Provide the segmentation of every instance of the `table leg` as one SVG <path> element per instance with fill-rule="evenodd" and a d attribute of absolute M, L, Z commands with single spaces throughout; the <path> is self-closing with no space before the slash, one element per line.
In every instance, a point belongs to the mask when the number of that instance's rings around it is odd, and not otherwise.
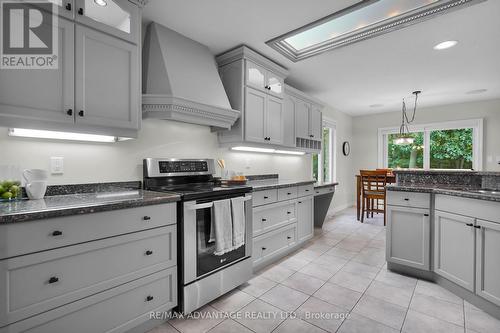
<path fill-rule="evenodd" d="M 356 177 L 356 205 L 357 219 L 359 222 L 360 218 L 360 206 L 361 192 L 360 194 L 361 186 L 360 177 Z"/>

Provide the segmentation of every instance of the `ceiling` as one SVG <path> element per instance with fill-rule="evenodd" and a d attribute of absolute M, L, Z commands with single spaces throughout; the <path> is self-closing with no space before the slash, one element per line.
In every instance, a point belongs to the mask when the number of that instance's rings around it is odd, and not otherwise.
<path fill-rule="evenodd" d="M 423 107 L 500 98 L 500 19 L 500 0 L 491 0 L 446 14 L 424 22 L 294 63 L 284 57 L 264 43 L 270 39 L 297 28 L 358 2 L 357 0 L 316 0 L 312 1 L 296 0 L 211 0 L 150 0 L 144 10 L 144 22 L 155 21 L 208 46 L 214 54 L 219 54 L 241 44 L 245 44 L 289 69 L 290 73 L 287 83 L 325 102 L 336 109 L 355 116 L 400 110 L 402 97 L 410 97 L 413 90 L 423 90 L 419 98 L 419 105 Z M 433 46 L 444 40 L 458 40 L 459 44 L 451 49 L 436 51 Z M 483 94 L 466 94 L 477 89 L 488 89 Z M 375 103 L 383 106 L 369 107 Z"/>

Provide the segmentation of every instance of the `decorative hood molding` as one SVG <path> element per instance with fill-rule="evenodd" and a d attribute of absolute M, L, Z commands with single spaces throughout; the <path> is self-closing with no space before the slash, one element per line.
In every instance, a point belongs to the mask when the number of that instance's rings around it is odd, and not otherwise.
<path fill-rule="evenodd" d="M 240 116 L 240 112 L 232 109 L 218 73 L 215 59 L 207 47 L 172 30 L 153 22 L 147 28 L 143 51 L 143 86 L 142 109 L 144 118 L 165 119 L 229 129 Z"/>

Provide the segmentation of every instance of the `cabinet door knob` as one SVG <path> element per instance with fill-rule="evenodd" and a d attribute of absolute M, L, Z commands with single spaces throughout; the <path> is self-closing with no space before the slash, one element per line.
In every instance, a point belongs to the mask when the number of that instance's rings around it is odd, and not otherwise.
<path fill-rule="evenodd" d="M 292 193 L 291 192 L 287 192 L 287 195 L 291 195 Z"/>
<path fill-rule="evenodd" d="M 71 109 L 69 109 L 66 111 L 67 115 L 72 116 L 73 114 L 73 110 Z"/>
<path fill-rule="evenodd" d="M 78 14 L 81 15 L 85 14 L 84 13 L 84 12 L 83 8 L 79 8 L 78 10 Z"/>
<path fill-rule="evenodd" d="M 150 295 L 146 297 L 146 301 L 149 302 L 153 300 L 154 298 L 154 297 Z"/>
<path fill-rule="evenodd" d="M 266 199 L 270 198 L 267 196 L 262 197 L 265 199 Z"/>
<path fill-rule="evenodd" d="M 424 216 L 428 217 L 430 215 L 428 214 L 424 214 Z"/>
<path fill-rule="evenodd" d="M 52 236 L 60 236 L 62 235 L 62 231 L 57 230 L 52 232 Z"/>
<path fill-rule="evenodd" d="M 306 189 L 305 192 L 309 192 L 309 189 Z"/>
<path fill-rule="evenodd" d="M 292 238 L 291 236 L 287 236 L 287 238 L 288 240 Z"/>
<path fill-rule="evenodd" d="M 472 227 L 474 225 L 471 223 L 466 223 L 466 226 Z"/>
<path fill-rule="evenodd" d="M 82 117 L 84 116 L 84 111 L 82 110 L 80 110 L 78 114 L 81 118 Z"/>
<path fill-rule="evenodd" d="M 477 225 L 475 226 L 474 227 L 474 228 L 479 229 L 482 227 Z"/>
<path fill-rule="evenodd" d="M 58 282 L 59 280 L 58 278 L 54 276 L 55 277 L 51 277 L 48 282 L 50 284 L 52 284 Z"/>
<path fill-rule="evenodd" d="M 148 250 L 144 253 L 148 256 L 149 256 L 153 254 L 153 251 L 152 250 Z"/>
<path fill-rule="evenodd" d="M 302 204 L 302 201 L 298 201 L 298 204 Z"/>
<path fill-rule="evenodd" d="M 145 216 L 144 215 L 143 220 L 147 221 L 151 220 L 151 217 L 149 216 Z"/>
<path fill-rule="evenodd" d="M 291 212 L 289 211 L 287 211 L 287 214 L 291 214 Z"/>
<path fill-rule="evenodd" d="M 267 220 L 268 219 L 262 218 L 262 222 L 266 222 Z"/>
<path fill-rule="evenodd" d="M 66 10 L 71 11 L 72 8 L 71 3 L 67 3 L 65 7 Z"/>
<path fill-rule="evenodd" d="M 411 199 L 407 198 L 404 198 L 405 201 L 409 201 Z"/>
<path fill-rule="evenodd" d="M 260 248 L 263 250 L 264 250 L 268 249 L 265 247 Z"/>

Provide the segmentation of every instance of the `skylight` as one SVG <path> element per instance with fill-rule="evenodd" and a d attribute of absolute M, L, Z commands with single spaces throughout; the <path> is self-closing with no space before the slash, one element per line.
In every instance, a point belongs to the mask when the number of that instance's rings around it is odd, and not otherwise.
<path fill-rule="evenodd" d="M 388 32 L 458 8 L 486 0 L 365 0 L 322 19 L 267 42 L 267 44 L 294 61 L 301 60 L 337 47 L 343 46 Z"/>

